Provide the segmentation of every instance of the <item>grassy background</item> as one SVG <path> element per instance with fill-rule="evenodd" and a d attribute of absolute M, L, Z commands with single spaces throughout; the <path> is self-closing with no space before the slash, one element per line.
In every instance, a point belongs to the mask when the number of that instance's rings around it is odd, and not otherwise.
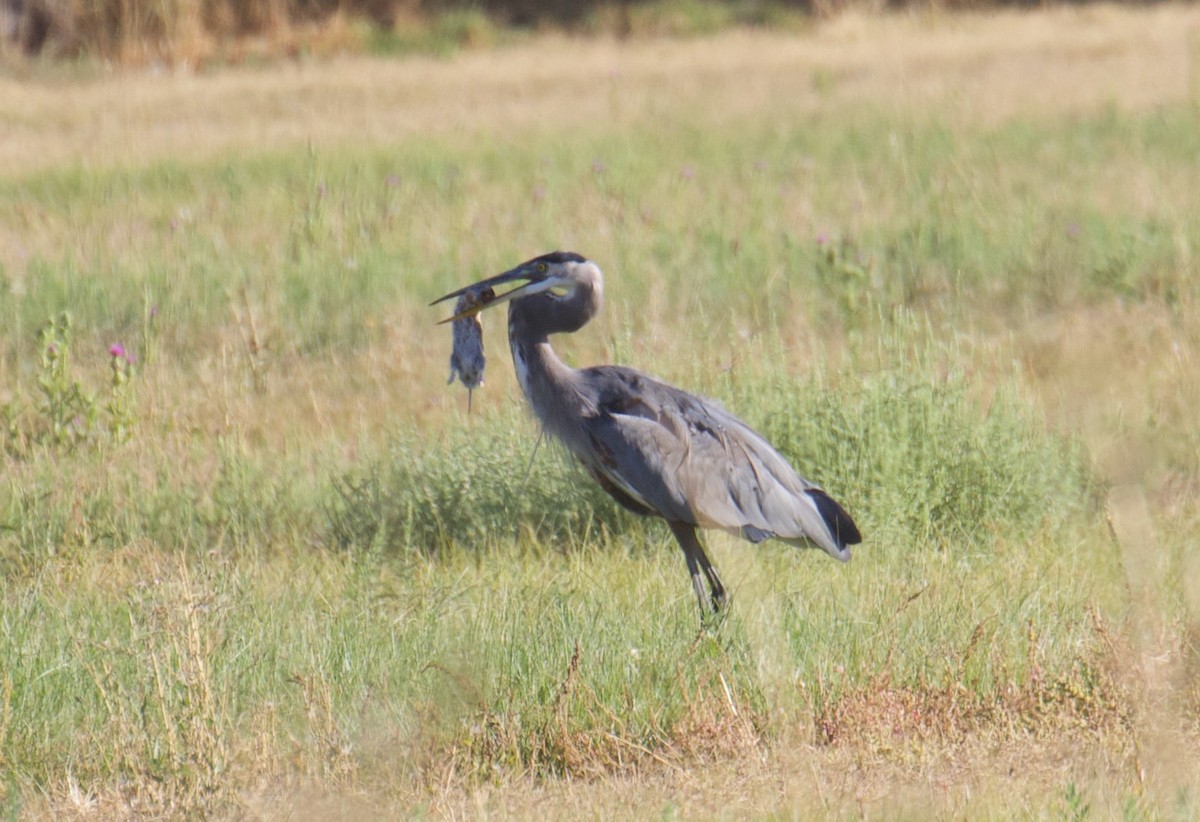
<path fill-rule="evenodd" d="M 1190 219 L 1200 145 L 1190 8 L 939 19 L 843 19 L 802 38 L 732 33 L 698 43 L 586 44 L 553 40 L 441 63 L 355 61 L 191 78 L 124 77 L 9 86 L 16 137 L 0 153 L 0 397 L 4 472 L 0 492 L 0 763 L 4 808 L 15 815 L 361 813 L 620 815 L 876 813 L 1187 816 L 1197 813 L 1198 482 L 1196 222 Z M 502 319 L 485 317 L 489 375 L 468 416 L 461 391 L 443 385 L 449 344 L 426 305 L 432 296 L 551 248 L 575 249 L 599 261 L 609 278 L 605 314 L 559 349 L 572 363 L 629 362 L 721 401 L 760 430 L 855 514 L 867 539 L 847 567 L 789 548 L 708 537 L 735 604 L 721 628 L 699 635 L 683 562 L 662 527 L 621 514 L 552 446 L 537 450 L 506 358 Z M 163 101 L 186 90 L 191 112 Z M 119 126 L 96 113 L 112 103 Z"/>

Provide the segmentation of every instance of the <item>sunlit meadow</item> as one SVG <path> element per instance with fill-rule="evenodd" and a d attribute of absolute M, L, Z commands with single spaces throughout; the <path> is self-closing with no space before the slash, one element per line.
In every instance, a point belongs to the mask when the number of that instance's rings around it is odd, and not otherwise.
<path fill-rule="evenodd" d="M 891 815 L 1190 818 L 1200 806 L 1197 770 L 1200 488 L 1194 194 L 1200 187 L 1195 11 L 1167 6 L 1135 12 L 1104 8 L 981 17 L 847 18 L 797 34 L 732 32 L 694 41 L 577 42 L 556 38 L 438 60 L 350 58 L 202 74 L 0 80 L 14 134 L 0 149 L 0 798 L 10 816 L 329 815 Z M 663 525 L 624 514 L 535 429 L 511 375 L 502 316 L 484 316 L 489 371 L 468 415 L 462 387 L 445 385 L 450 340 L 431 298 L 556 247 L 590 255 L 607 273 L 605 313 L 557 349 L 572 363 L 625 362 L 716 399 L 759 429 L 854 513 L 866 539 L 845 567 L 815 552 L 708 537 L 733 596 L 727 620 L 701 630 L 683 560 Z"/>

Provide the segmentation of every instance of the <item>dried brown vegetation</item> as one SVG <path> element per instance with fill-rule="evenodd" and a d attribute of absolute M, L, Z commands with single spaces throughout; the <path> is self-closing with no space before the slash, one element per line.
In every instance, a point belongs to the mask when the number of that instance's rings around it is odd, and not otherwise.
<path fill-rule="evenodd" d="M 173 0 L 169 2 L 139 2 L 128 0 L 5 0 L 0 5 L 0 49 L 59 58 L 85 57 L 129 66 L 170 65 L 195 68 L 212 63 L 234 63 L 381 50 L 439 52 L 464 46 L 489 45 L 513 27 L 530 30 L 613 35 L 710 34 L 716 30 L 741 25 L 797 29 L 815 20 L 830 20 L 842 15 L 905 9 L 933 13 L 1026 5 L 1012 0 L 705 0 L 678 4 L 665 0 L 559 0 L 550 3 L 527 0 L 485 0 L 481 2 L 414 0 Z"/>

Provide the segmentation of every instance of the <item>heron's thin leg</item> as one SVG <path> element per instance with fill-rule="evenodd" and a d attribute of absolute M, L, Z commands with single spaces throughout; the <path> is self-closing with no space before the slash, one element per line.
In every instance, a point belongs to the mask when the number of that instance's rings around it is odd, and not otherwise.
<path fill-rule="evenodd" d="M 723 609 L 727 601 L 727 596 L 724 587 L 716 570 L 701 547 L 699 554 L 701 565 L 709 582 L 713 609 L 715 613 Z"/>
<path fill-rule="evenodd" d="M 719 613 L 726 603 L 726 593 L 718 575 L 699 542 L 694 526 L 685 523 L 669 521 L 669 526 L 684 552 L 702 617 L 710 607 L 713 613 Z M 707 602 L 701 577 L 701 569 L 709 582 L 710 596 Z"/>
<path fill-rule="evenodd" d="M 522 480 L 522 486 L 528 481 L 538 449 L 542 442 L 545 432 L 545 428 L 543 427 L 539 429 L 538 437 L 533 448 L 527 468 Z"/>
<path fill-rule="evenodd" d="M 703 583 L 696 555 L 692 552 L 685 549 L 685 555 L 691 578 L 693 587 L 697 600 L 702 620 L 706 611 L 706 601 Z"/>

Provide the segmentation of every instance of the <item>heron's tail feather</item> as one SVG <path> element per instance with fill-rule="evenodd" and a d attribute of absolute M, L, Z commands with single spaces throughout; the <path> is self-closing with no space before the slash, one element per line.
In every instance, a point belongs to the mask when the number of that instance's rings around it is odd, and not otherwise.
<path fill-rule="evenodd" d="M 774 538 L 798 547 L 818 547 L 844 563 L 851 558 L 850 546 L 862 542 L 861 534 L 849 514 L 833 499 L 820 489 L 808 488 L 802 492 L 808 496 L 795 500 L 800 504 L 791 510 L 795 519 L 777 530 L 753 525 L 744 525 L 736 530 L 729 528 L 725 529 L 755 543 Z"/>
<path fill-rule="evenodd" d="M 806 491 L 813 502 L 840 549 L 844 549 L 849 545 L 861 544 L 862 539 L 857 527 L 848 513 L 833 499 L 820 489 L 812 488 Z"/>

